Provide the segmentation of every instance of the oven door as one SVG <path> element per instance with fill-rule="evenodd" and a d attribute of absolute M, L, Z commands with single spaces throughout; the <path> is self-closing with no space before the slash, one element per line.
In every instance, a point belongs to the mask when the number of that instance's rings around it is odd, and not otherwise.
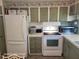
<path fill-rule="evenodd" d="M 63 37 L 60 35 L 44 35 L 42 39 L 42 48 L 45 49 L 51 49 L 49 50 L 56 49 L 61 49 L 62 47 L 63 38 L 62 40 Z"/>

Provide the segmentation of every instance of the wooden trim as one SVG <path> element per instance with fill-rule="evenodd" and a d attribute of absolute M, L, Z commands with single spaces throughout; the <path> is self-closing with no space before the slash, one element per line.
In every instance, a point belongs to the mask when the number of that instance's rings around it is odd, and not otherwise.
<path fill-rule="evenodd" d="M 31 15 L 30 6 L 29 9 L 29 22 L 31 22 Z"/>
<path fill-rule="evenodd" d="M 40 7 L 38 7 L 38 22 L 40 22 Z"/>
<path fill-rule="evenodd" d="M 59 19 L 60 15 L 59 17 L 60 13 L 60 6 L 58 6 L 58 15 L 57 20 L 59 23 Z"/>
<path fill-rule="evenodd" d="M 50 5 L 46 6 L 16 6 L 6 7 L 4 7 L 8 9 L 9 8 L 30 8 L 28 7 L 33 8 L 38 8 L 38 7 L 42 8 L 46 7 L 44 8 L 49 7 L 58 7 L 58 5 L 55 5 L 51 6 L 53 5 Z M 60 7 L 69 7 L 67 6 L 61 5 Z"/>
<path fill-rule="evenodd" d="M 68 6 L 68 10 L 67 21 L 69 19 L 70 11 L 70 6 Z"/>
<path fill-rule="evenodd" d="M 30 54 L 30 38 L 28 36 L 28 54 Z"/>
<path fill-rule="evenodd" d="M 48 23 L 50 20 L 50 7 L 48 7 Z"/>

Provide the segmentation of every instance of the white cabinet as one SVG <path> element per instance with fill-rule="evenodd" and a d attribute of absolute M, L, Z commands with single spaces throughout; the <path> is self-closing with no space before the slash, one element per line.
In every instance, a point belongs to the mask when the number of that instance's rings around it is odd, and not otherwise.
<path fill-rule="evenodd" d="M 54 22 L 57 21 L 55 22 L 62 21 L 67 21 L 67 20 L 69 16 L 69 9 L 70 7 L 69 6 L 63 7 L 60 6 L 56 7 L 46 6 L 48 7 L 30 7 L 29 10 L 29 18 L 30 16 L 29 20 L 30 18 L 30 22 L 38 22 L 36 23 L 41 22 Z"/>
<path fill-rule="evenodd" d="M 25 15 L 5 15 L 5 22 L 4 20 L 5 26 L 5 31 L 6 41 L 7 49 L 7 53 L 15 53 L 25 55 L 27 56 L 27 22 L 26 21 L 27 19 Z"/>

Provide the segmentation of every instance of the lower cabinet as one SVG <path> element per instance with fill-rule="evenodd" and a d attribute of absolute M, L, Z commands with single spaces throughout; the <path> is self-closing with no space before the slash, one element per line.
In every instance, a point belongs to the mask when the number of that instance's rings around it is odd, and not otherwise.
<path fill-rule="evenodd" d="M 66 44 L 66 40 L 64 40 L 64 59 L 69 59 L 69 47 L 67 43 Z"/>
<path fill-rule="evenodd" d="M 30 49 L 30 54 L 38 54 L 42 53 L 42 38 L 40 37 L 29 37 Z"/>
<path fill-rule="evenodd" d="M 4 36 L 0 36 L 0 53 L 2 54 L 6 53 L 6 45 Z"/>
<path fill-rule="evenodd" d="M 4 33 L 5 35 L 4 30 L 4 25 L 3 20 L 3 16 L 0 16 L 0 53 L 2 54 L 6 53 L 6 47 L 5 36 Z"/>
<path fill-rule="evenodd" d="M 79 59 L 79 48 L 78 48 L 75 46 L 65 38 L 64 41 L 64 53 L 63 51 L 64 55 L 64 59 Z"/>
<path fill-rule="evenodd" d="M 77 54 L 77 51 L 76 53 L 74 49 L 70 49 L 69 59 L 79 59 L 79 51 Z"/>

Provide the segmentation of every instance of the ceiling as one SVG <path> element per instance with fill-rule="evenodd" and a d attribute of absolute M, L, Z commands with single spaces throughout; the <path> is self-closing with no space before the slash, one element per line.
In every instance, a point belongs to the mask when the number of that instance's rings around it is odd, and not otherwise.
<path fill-rule="evenodd" d="M 67 6 L 79 0 L 4 0 L 4 5 L 5 7 L 14 6 L 37 6 L 46 5 L 44 6 L 49 5 L 60 6 L 64 5 L 62 6 Z"/>

